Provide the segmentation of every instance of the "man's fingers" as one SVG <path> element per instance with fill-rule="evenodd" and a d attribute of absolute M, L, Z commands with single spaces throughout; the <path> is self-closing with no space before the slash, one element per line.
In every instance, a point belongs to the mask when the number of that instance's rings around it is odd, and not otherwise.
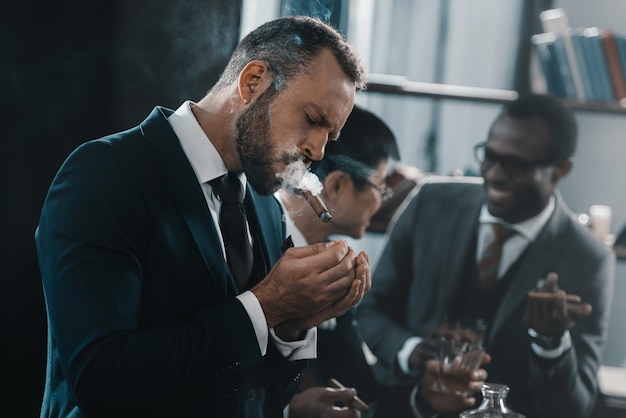
<path fill-rule="evenodd" d="M 490 363 L 491 361 L 491 356 L 487 353 L 485 352 L 483 355 L 482 362 L 481 360 L 481 365 L 486 365 Z"/>
<path fill-rule="evenodd" d="M 360 290 L 362 284 L 360 280 L 354 280 L 345 296 L 333 304 L 333 311 L 338 314 L 334 316 L 339 316 L 344 314 L 348 310 L 357 304 L 362 298 L 363 293 Z"/>
<path fill-rule="evenodd" d="M 556 293 L 557 295 L 554 303 L 552 311 L 552 317 L 558 321 L 564 322 L 568 319 L 567 306 L 565 299 L 565 295 L 566 295 L 564 291 L 561 290 Z"/>
<path fill-rule="evenodd" d="M 476 403 L 476 398 L 472 397 L 465 397 L 467 398 L 463 398 L 463 403 L 464 407 L 470 407 L 475 405 Z"/>
<path fill-rule="evenodd" d="M 592 311 L 592 305 L 586 303 L 581 304 L 577 304 L 575 305 L 571 304 L 567 304 L 567 314 L 569 318 L 576 320 L 589 315 Z"/>
<path fill-rule="evenodd" d="M 357 394 L 355 388 L 333 388 L 327 387 L 324 396 L 328 401 L 337 402 L 342 402 L 346 403 L 351 401 Z"/>
<path fill-rule="evenodd" d="M 285 252 L 285 256 L 302 259 L 308 259 L 305 261 L 309 262 L 313 261 L 320 272 L 324 271 L 336 265 L 344 259 L 350 252 L 354 252 L 348 245 L 345 240 L 335 240 L 327 243 L 319 243 L 311 245 L 299 247 L 294 247 L 289 249 Z"/>
<path fill-rule="evenodd" d="M 356 278 L 363 281 L 364 285 L 364 293 L 366 293 L 370 290 L 371 286 L 371 272 L 369 258 L 368 254 L 365 252 L 360 252 L 357 258 L 356 275 L 355 273 Z"/>
<path fill-rule="evenodd" d="M 305 257 L 314 255 L 325 251 L 329 248 L 338 245 L 344 245 L 347 249 L 347 242 L 344 240 L 331 240 L 333 241 L 317 243 L 303 246 L 289 248 L 287 251 L 297 257 Z"/>
<path fill-rule="evenodd" d="M 357 260 L 355 252 L 350 248 L 349 250 L 340 262 L 327 269 L 320 273 L 324 282 L 331 281 L 328 285 L 328 291 L 338 293 L 345 291 L 351 284 L 355 277 L 357 271 L 356 267 Z M 362 267 L 359 271 L 363 274 L 365 269 Z"/>
<path fill-rule="evenodd" d="M 309 284 L 317 287 L 316 294 L 330 301 L 340 298 L 346 291 L 355 277 L 356 253 L 342 240 L 337 240 L 327 245 L 323 243 L 309 246 L 291 248 L 287 250 L 284 257 L 290 260 L 289 269 L 295 271 L 310 271 Z M 361 272 L 365 271 L 362 267 Z M 318 292 L 322 291 L 323 295 Z"/>
<path fill-rule="evenodd" d="M 554 272 L 549 272 L 546 279 L 541 290 L 548 292 L 554 292 L 557 290 L 558 286 L 558 274 Z"/>

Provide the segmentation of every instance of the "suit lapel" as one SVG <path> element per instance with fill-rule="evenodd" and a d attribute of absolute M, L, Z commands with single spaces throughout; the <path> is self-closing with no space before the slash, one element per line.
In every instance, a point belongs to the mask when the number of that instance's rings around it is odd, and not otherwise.
<path fill-rule="evenodd" d="M 530 243 L 524 255 L 520 265 L 511 281 L 506 293 L 498 308 L 488 338 L 488 344 L 492 343 L 497 333 L 518 307 L 526 301 L 526 293 L 536 286 L 538 280 L 546 277 L 553 267 L 559 251 L 559 246 L 557 238 L 567 222 L 568 215 L 562 204 L 560 196 L 557 194 L 556 209 L 534 242 Z"/>
<path fill-rule="evenodd" d="M 165 184 L 181 213 L 209 271 L 210 276 L 214 278 L 220 291 L 226 296 L 230 287 L 228 283 L 228 273 L 217 231 L 213 222 L 203 193 L 196 176 L 177 138 L 166 119 L 172 112 L 157 106 L 140 126 L 144 139 L 153 145 L 155 149 L 154 157 L 162 173 Z"/>
<path fill-rule="evenodd" d="M 280 210 L 280 206 L 273 196 L 261 196 L 248 184 L 248 192 L 246 196 L 246 210 L 249 222 L 253 223 L 257 231 L 256 238 L 260 246 L 263 257 L 263 263 L 265 267 L 263 271 L 264 276 L 268 272 L 271 267 L 282 255 L 280 252 L 280 245 L 285 237 L 285 224 Z"/>
<path fill-rule="evenodd" d="M 439 306 L 446 307 L 446 312 L 449 312 L 455 302 L 456 293 L 451 289 L 457 289 L 460 282 L 468 276 L 462 270 L 467 267 L 466 263 L 468 253 L 474 246 L 476 239 L 476 232 L 477 222 L 482 204 L 483 200 L 483 193 L 467 193 L 467 198 L 463 200 L 464 204 L 456 207 L 456 214 L 447 225 L 449 229 L 447 236 L 452 237 L 448 240 L 448 246 L 445 250 L 449 257 L 450 262 L 446 264 L 443 274 L 444 285 L 439 287 L 441 290 Z"/>

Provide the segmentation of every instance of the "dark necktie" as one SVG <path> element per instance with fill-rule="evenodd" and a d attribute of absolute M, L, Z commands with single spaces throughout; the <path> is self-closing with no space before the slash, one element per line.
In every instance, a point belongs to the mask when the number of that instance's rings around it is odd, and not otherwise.
<path fill-rule="evenodd" d="M 502 246 L 507 239 L 515 233 L 515 231 L 506 227 L 499 223 L 493 223 L 491 224 L 494 234 L 494 239 L 485 249 L 481 255 L 478 265 L 478 271 L 479 281 L 482 288 L 486 289 L 492 286 L 497 282 L 502 251 Z"/>
<path fill-rule="evenodd" d="M 235 174 L 230 173 L 210 182 L 222 203 L 219 218 L 219 222 L 225 248 L 227 261 L 238 288 L 241 292 L 246 289 L 251 274 L 253 263 L 253 254 L 248 235 L 246 215 L 243 203 L 244 195 L 243 186 Z"/>

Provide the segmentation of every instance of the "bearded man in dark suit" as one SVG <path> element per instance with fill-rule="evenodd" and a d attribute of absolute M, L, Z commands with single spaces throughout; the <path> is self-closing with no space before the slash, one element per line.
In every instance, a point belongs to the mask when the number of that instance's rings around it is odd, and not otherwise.
<path fill-rule="evenodd" d="M 48 365 L 41 417 L 278 417 L 297 388 L 308 359 L 315 357 L 316 325 L 346 311 L 358 303 L 371 286 L 367 254 L 357 254 L 343 241 L 284 250 L 285 230 L 282 211 L 272 194 L 282 184 L 279 175 L 294 166 L 306 169 L 312 161 L 322 159 L 327 141 L 336 139 L 353 106 L 356 89 L 364 87 L 365 77 L 360 60 L 337 31 L 315 19 L 291 16 L 266 23 L 242 40 L 216 85 L 197 103 L 187 101 L 174 111 L 157 106 L 144 122 L 132 129 L 81 145 L 63 164 L 51 186 L 43 208 L 36 238 L 49 322 Z M 230 223 L 218 221 L 226 200 L 215 180 L 225 177 L 246 198 L 237 210 L 248 217 L 241 222 L 243 257 L 232 256 Z"/>

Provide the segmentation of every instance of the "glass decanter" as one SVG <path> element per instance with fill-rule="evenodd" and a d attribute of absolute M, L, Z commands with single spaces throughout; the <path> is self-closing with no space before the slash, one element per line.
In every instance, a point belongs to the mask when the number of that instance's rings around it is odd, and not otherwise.
<path fill-rule="evenodd" d="M 507 407 L 506 402 L 506 397 L 509 391 L 509 387 L 503 384 L 491 383 L 484 383 L 481 389 L 483 400 L 479 407 L 473 410 L 465 411 L 460 414 L 459 418 L 525 418 L 523 414 L 516 413 Z"/>

